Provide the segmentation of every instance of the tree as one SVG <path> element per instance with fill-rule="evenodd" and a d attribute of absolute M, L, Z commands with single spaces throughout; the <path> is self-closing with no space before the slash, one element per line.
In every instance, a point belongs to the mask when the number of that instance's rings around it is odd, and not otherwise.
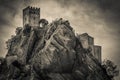
<path fill-rule="evenodd" d="M 119 70 L 117 69 L 117 65 L 115 65 L 112 61 L 108 60 L 104 60 L 102 64 L 103 68 L 105 68 L 106 71 L 108 75 L 111 79 L 114 79 L 114 77 L 119 75 Z"/>

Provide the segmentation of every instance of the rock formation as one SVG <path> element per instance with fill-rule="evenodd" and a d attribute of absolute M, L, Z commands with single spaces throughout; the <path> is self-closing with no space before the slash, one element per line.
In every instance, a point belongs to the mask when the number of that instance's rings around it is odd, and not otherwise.
<path fill-rule="evenodd" d="M 42 27 L 40 27 L 34 28 L 28 25 L 22 28 L 23 27 L 18 27 L 16 30 L 16 35 L 7 41 L 7 44 L 8 52 L 5 58 L 1 58 L 0 60 L 1 62 L 0 67 L 0 80 L 111 80 L 104 69 L 96 58 L 92 55 L 90 50 L 88 49 L 84 49 L 81 44 L 80 40 L 76 37 L 73 29 L 68 21 L 61 18 L 57 20 L 56 20 L 49 24 L 47 20 L 43 19 L 41 21 Z"/>

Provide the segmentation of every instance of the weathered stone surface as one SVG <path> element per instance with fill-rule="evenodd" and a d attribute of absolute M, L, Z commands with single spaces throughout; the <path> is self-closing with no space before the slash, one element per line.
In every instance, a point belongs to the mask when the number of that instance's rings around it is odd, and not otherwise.
<path fill-rule="evenodd" d="M 74 39 L 76 39 L 74 34 L 73 31 L 68 28 L 67 27 L 67 26 L 63 24 L 61 25 L 57 24 L 55 25 L 54 26 L 55 22 L 53 22 L 47 32 L 45 36 L 45 37 L 49 36 L 50 37 L 45 40 L 44 48 L 37 53 L 36 52 L 34 58 L 33 56 L 33 61 L 34 65 L 40 66 L 39 67 L 39 69 L 47 69 L 48 71 L 55 72 L 64 72 L 68 71 L 67 72 L 72 70 L 75 58 L 76 58 L 75 53 L 75 52 L 74 48 L 76 44 L 76 40 Z"/>
<path fill-rule="evenodd" d="M 5 59 L 1 59 L 0 69 L 0 80 L 111 80 L 96 58 L 93 57 L 90 53 L 89 49 L 84 49 L 79 39 L 76 37 L 74 32 L 69 22 L 61 18 L 57 20 L 56 20 L 49 24 L 45 21 L 42 21 L 42 27 L 37 28 L 33 28 L 28 25 L 24 26 L 24 28 L 17 28 L 16 31 L 16 35 L 7 41 L 8 51 L 8 52 Z M 45 24 L 43 23 L 46 22 Z"/>

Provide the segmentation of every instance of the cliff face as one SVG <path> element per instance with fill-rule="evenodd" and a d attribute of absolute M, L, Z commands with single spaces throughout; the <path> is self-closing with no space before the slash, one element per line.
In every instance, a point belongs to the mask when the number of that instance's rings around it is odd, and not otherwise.
<path fill-rule="evenodd" d="M 24 28 L 20 28 L 20 27 L 16 29 L 16 36 L 14 36 L 10 39 L 7 42 L 8 52 L 5 59 L 2 59 L 1 66 L 0 66 L 2 70 L 0 72 L 0 80 L 110 80 L 110 79 L 101 65 L 96 58 L 93 57 L 89 49 L 87 50 L 82 47 L 81 43 L 77 37 L 76 37 L 74 32 L 69 22 L 61 19 L 57 20 L 56 20 L 49 24 L 46 24 L 44 20 L 42 23 L 42 29 L 41 27 L 37 28 L 33 28 L 28 25 L 27 24 Z"/>

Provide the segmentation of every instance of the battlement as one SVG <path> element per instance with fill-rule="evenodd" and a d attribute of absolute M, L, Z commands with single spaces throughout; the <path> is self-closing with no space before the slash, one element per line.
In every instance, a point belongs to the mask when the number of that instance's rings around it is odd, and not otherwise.
<path fill-rule="evenodd" d="M 27 6 L 24 10 L 23 8 L 23 12 L 27 12 L 26 11 L 30 13 L 36 14 L 40 14 L 40 8 L 28 6 L 28 8 Z"/>
<path fill-rule="evenodd" d="M 24 9 L 22 10 L 28 10 L 26 9 L 33 10 L 40 10 L 40 8 L 28 6 L 29 7 L 27 7 Z"/>

